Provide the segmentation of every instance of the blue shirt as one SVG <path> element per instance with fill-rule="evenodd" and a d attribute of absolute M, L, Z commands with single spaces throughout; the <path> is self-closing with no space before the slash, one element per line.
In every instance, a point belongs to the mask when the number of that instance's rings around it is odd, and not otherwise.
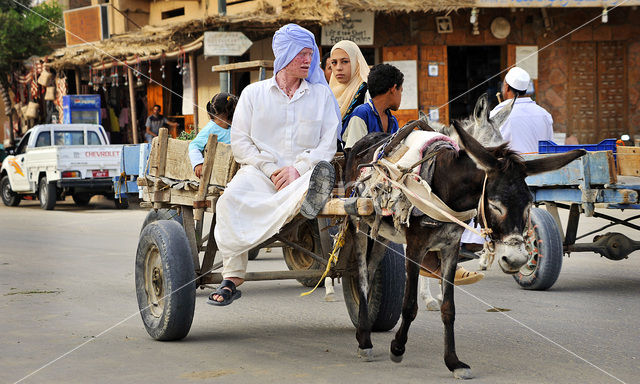
<path fill-rule="evenodd" d="M 189 144 L 189 155 L 193 167 L 203 162 L 202 152 L 205 149 L 209 136 L 214 134 L 217 135 L 217 141 L 221 143 L 230 144 L 230 134 L 231 130 L 223 128 L 218 125 L 211 119 L 207 124 Z"/>
<path fill-rule="evenodd" d="M 357 106 L 345 122 L 342 136 L 345 143 L 345 148 L 349 148 L 368 133 L 379 132 L 383 132 L 381 118 L 372 101 L 371 99 L 367 103 Z M 386 109 L 385 113 L 388 119 L 388 128 L 387 133 L 393 134 L 399 129 L 398 122 L 396 118 L 392 115 L 390 110 Z"/>

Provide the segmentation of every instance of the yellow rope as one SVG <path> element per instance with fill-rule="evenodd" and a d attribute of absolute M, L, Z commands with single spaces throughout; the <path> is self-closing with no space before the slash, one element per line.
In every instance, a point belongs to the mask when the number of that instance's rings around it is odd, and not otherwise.
<path fill-rule="evenodd" d="M 338 251 L 342 248 L 345 243 L 345 237 L 346 231 L 348 224 L 348 217 L 346 217 L 344 223 L 341 227 L 340 232 L 336 236 L 334 240 L 334 246 L 329 258 L 326 269 L 316 285 L 313 289 L 307 292 L 301 293 L 300 296 L 306 296 L 314 292 L 325 278 L 333 264 L 334 266 L 338 259 Z"/>

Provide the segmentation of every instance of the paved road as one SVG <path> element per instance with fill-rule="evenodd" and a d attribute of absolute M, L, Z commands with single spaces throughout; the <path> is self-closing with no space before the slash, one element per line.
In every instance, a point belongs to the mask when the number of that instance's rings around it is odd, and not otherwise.
<path fill-rule="evenodd" d="M 117 382 L 192 383 L 205 382 L 228 383 L 456 383 L 442 361 L 442 325 L 438 313 L 424 311 L 423 305 L 411 331 L 404 362 L 396 365 L 387 359 L 392 332 L 373 335 L 375 362 L 365 364 L 356 358 L 356 342 L 339 286 L 337 290 L 338 302 L 323 302 L 322 291 L 301 299 L 303 288 L 294 281 L 246 283 L 243 298 L 228 308 L 214 308 L 205 304 L 207 291 L 198 291 L 194 323 L 187 338 L 180 342 L 157 342 L 148 337 L 138 314 L 134 290 L 133 265 L 139 227 L 147 212 L 140 210 L 115 211 L 110 201 L 94 201 L 89 209 L 75 208 L 70 200 L 57 206 L 55 211 L 42 211 L 36 202 L 24 202 L 17 208 L 0 207 L 0 382 L 14 382 L 28 376 L 24 383 L 113 383 Z M 575 254 L 566 260 L 558 283 L 548 292 L 532 292 L 519 289 L 511 278 L 493 268 L 482 282 L 457 291 L 457 350 L 460 358 L 473 367 L 476 383 L 615 383 L 614 376 L 627 383 L 640 382 L 640 252 L 635 252 L 629 260 L 614 262 L 589 254 Z M 249 267 L 253 270 L 272 270 L 284 267 L 280 251 L 263 252 Z M 491 314 L 480 300 L 511 311 Z M 464 266 L 474 268 L 474 261 Z"/>

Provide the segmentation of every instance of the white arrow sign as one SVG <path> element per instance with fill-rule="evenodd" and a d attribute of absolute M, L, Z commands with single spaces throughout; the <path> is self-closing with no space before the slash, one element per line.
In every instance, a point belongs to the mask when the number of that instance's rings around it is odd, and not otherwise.
<path fill-rule="evenodd" d="M 205 57 L 214 56 L 241 56 L 251 47 L 252 41 L 245 36 L 242 32 L 226 32 L 208 31 L 204 33 L 204 53 Z"/>

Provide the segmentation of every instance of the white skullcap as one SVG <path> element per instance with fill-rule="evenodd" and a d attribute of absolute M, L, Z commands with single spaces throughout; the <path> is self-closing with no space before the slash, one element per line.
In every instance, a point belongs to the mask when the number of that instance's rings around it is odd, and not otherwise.
<path fill-rule="evenodd" d="M 519 91 L 526 91 L 529 85 L 530 81 L 530 75 L 523 69 L 519 67 L 514 67 L 509 70 L 505 77 L 506 83 L 513 88 Z"/>

